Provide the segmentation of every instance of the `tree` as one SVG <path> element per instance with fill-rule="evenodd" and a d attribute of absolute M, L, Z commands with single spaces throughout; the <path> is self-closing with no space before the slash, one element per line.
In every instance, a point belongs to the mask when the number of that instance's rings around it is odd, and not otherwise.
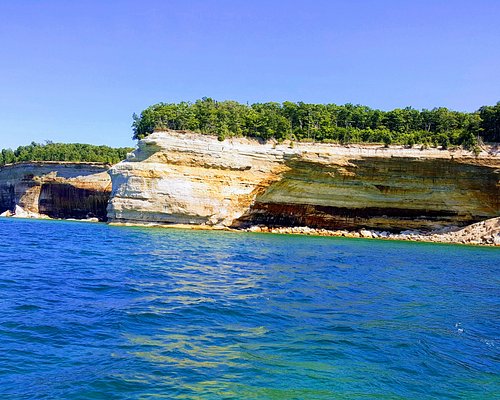
<path fill-rule="evenodd" d="M 97 146 L 86 144 L 69 144 L 48 142 L 44 145 L 32 142 L 29 146 L 20 146 L 14 151 L 10 149 L 3 149 L 0 153 L 0 165 L 3 165 L 17 162 L 38 161 L 61 161 L 84 162 L 98 162 L 114 164 L 124 159 L 127 153 L 133 149 L 127 148 L 113 148 L 106 146 Z"/>
<path fill-rule="evenodd" d="M 444 107 L 416 110 L 410 107 L 388 111 L 375 110 L 362 105 L 310 104 L 299 102 L 241 104 L 234 101 L 217 101 L 211 98 L 205 97 L 193 103 L 185 102 L 177 103 L 158 103 L 143 110 L 139 116 L 134 113 L 132 125 L 135 139 L 140 139 L 158 129 L 190 130 L 207 134 L 215 134 L 222 138 L 236 136 L 255 136 L 266 140 L 273 138 L 279 140 L 288 138 L 302 140 L 352 142 L 368 142 L 404 144 L 408 145 L 432 143 L 436 146 L 462 145 L 469 146 L 471 136 L 477 137 L 482 135 L 485 140 L 500 141 L 500 104 L 481 107 L 479 111 L 471 113 L 452 111 Z"/>
<path fill-rule="evenodd" d="M 481 120 L 480 125 L 484 139 L 487 141 L 496 142 L 500 142 L 500 102 L 498 102 L 493 106 L 484 106 L 479 109 L 479 115 Z"/>

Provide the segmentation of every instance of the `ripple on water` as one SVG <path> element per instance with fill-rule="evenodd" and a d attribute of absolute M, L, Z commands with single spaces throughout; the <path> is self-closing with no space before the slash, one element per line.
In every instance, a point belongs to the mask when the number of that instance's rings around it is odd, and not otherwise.
<path fill-rule="evenodd" d="M 0 391 L 4 398 L 132 398 L 205 399 L 236 398 L 254 399 L 411 398 L 493 398 L 500 392 L 499 381 L 500 342 L 498 327 L 500 254 L 499 249 L 326 238 L 114 227 L 73 222 L 5 220 L 0 220 L 2 243 L 0 290 Z"/>

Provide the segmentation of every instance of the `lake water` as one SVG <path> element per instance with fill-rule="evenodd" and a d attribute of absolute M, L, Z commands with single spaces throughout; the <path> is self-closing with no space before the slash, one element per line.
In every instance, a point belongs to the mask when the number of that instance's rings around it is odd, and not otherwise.
<path fill-rule="evenodd" d="M 76 222 L 0 219 L 0 398 L 5 399 L 277 399 L 491 399 L 500 394 L 500 373 L 499 295 L 500 249 L 491 248 L 336 238 L 121 227 Z"/>

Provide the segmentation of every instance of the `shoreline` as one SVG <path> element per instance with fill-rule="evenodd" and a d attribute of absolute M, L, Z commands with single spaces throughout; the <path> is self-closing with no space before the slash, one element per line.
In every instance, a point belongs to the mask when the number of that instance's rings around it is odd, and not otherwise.
<path fill-rule="evenodd" d="M 450 242 L 447 237 L 418 237 L 443 226 L 461 227 L 485 219 L 498 217 L 497 188 L 499 157 L 482 152 L 477 158 L 469 152 L 432 149 L 370 146 L 344 146 L 327 143 L 300 143 L 290 147 L 287 142 L 271 143 L 248 138 L 233 138 L 220 141 L 214 136 L 165 130 L 156 132 L 139 141 L 138 148 L 129 158 L 114 166 L 110 171 L 113 189 L 107 210 L 109 221 L 144 225 L 181 224 L 219 225 L 241 229 L 261 225 L 260 231 L 279 233 L 299 233 L 329 236 L 357 236 L 357 232 L 364 237 L 387 237 L 392 232 L 408 231 L 417 240 Z M 311 233 L 306 227 L 326 228 Z M 299 232 L 291 228 L 272 228 L 277 227 L 301 227 Z M 363 234 L 367 227 L 376 231 Z M 340 228 L 354 232 L 337 232 Z"/>
<path fill-rule="evenodd" d="M 329 237 L 337 237 L 386 240 L 433 243 L 495 247 L 500 247 L 500 217 L 487 220 L 463 227 L 449 227 L 427 232 L 407 230 L 397 233 L 393 233 L 386 231 L 362 229 L 356 231 L 342 230 L 332 230 L 302 226 L 298 227 L 272 227 L 257 225 L 246 228 L 234 228 L 218 225 L 182 224 L 176 224 L 132 222 L 100 221 L 96 218 L 81 219 L 67 218 L 52 218 L 46 215 L 27 212 L 23 215 L 9 214 L 3 213 L 0 217 L 7 218 L 81 222 L 102 223 L 112 226 L 175 229 L 256 233 Z"/>
<path fill-rule="evenodd" d="M 189 224 L 172 224 L 150 223 L 128 222 L 106 222 L 111 226 L 150 227 L 156 228 L 196 230 L 214 230 L 232 232 L 265 233 L 276 234 L 330 237 L 338 237 L 387 240 L 434 243 L 469 245 L 491 247 L 500 247 L 500 217 L 490 220 L 483 221 L 461 228 L 444 228 L 439 231 L 424 232 L 414 231 L 403 231 L 399 233 L 392 233 L 385 231 L 380 231 L 365 229 L 361 229 L 358 231 L 336 230 L 319 229 L 307 227 L 278 227 L 256 226 L 241 229 L 222 226 L 217 226 Z M 469 230 L 487 225 L 493 225 L 493 230 L 478 237 L 474 235 L 466 235 Z"/>

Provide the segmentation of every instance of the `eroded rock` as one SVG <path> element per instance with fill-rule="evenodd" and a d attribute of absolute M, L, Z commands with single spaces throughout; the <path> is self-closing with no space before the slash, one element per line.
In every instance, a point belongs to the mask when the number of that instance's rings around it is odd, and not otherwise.
<path fill-rule="evenodd" d="M 300 226 L 331 230 L 409 231 L 406 237 L 449 226 L 462 226 L 499 215 L 499 185 L 500 163 L 498 157 L 484 153 L 477 157 L 466 151 L 451 152 L 434 149 L 424 150 L 367 146 L 344 146 L 309 143 L 297 143 L 291 148 L 289 144 L 263 143 L 245 138 L 236 138 L 220 142 L 213 136 L 168 131 L 155 133 L 140 141 L 138 149 L 126 160 L 113 167 L 110 172 L 113 183 L 113 193 L 108 209 L 108 217 L 112 222 L 138 223 L 193 224 L 234 227 L 268 226 L 272 228 Z"/>
<path fill-rule="evenodd" d="M 46 216 L 54 218 L 73 218 L 82 219 L 91 218 L 106 219 L 106 209 L 111 191 L 111 180 L 106 171 L 110 167 L 102 164 L 84 163 L 44 162 L 33 162 L 8 165 L 0 168 L 0 212 L 9 212 L 17 217 L 38 218 Z"/>

